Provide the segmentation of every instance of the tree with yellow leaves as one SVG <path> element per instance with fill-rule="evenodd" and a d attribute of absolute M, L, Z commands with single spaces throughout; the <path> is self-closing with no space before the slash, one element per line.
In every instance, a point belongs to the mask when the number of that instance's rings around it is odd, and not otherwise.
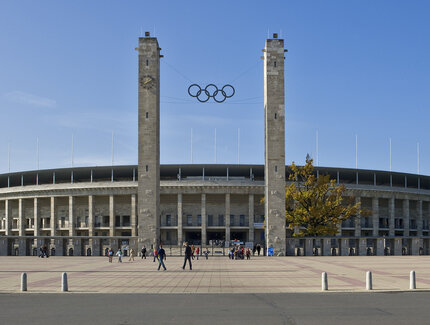
<path fill-rule="evenodd" d="M 346 189 L 344 185 L 337 185 L 335 180 L 331 179 L 329 175 L 315 175 L 313 164 L 313 160 L 306 156 L 306 165 L 302 167 L 296 166 L 294 161 L 290 167 L 291 171 L 288 179 L 293 182 L 286 189 L 286 221 L 290 229 L 295 230 L 293 236 L 332 236 L 337 234 L 339 225 L 345 220 L 356 217 L 359 214 L 366 214 L 366 211 L 360 210 L 360 203 L 354 203 L 354 197 L 348 198 L 344 196 Z"/>

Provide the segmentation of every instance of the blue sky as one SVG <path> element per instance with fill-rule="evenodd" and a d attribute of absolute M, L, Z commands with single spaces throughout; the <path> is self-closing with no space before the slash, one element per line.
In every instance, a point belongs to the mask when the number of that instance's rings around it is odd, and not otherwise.
<path fill-rule="evenodd" d="M 260 58 L 268 32 L 281 34 L 289 51 L 286 56 L 286 163 L 303 163 L 307 152 L 315 157 L 315 132 L 319 131 L 319 163 L 323 166 L 355 167 L 355 135 L 358 134 L 358 168 L 389 170 L 389 138 L 392 137 L 392 169 L 398 171 L 417 173 L 417 142 L 420 142 L 420 173 L 430 175 L 429 107 L 430 63 L 430 3 L 426 1 L 215 1 L 0 1 L 0 173 L 8 172 L 8 143 L 11 147 L 11 171 L 36 169 L 36 142 L 39 137 L 40 169 L 71 166 L 72 133 L 74 137 L 74 166 L 110 165 L 112 131 L 115 136 L 114 164 L 137 164 L 137 54 L 135 50 L 141 32 L 148 31 L 158 37 L 163 56 L 161 69 L 161 163 L 190 163 L 190 129 L 193 128 L 193 163 L 214 163 L 214 130 L 217 129 L 217 163 L 238 163 L 237 134 L 240 127 L 240 163 L 262 164 L 264 160 L 263 63 Z M 223 104 L 199 104 L 186 94 L 190 82 L 223 84 L 232 83 L 236 89 L 235 96 Z"/>

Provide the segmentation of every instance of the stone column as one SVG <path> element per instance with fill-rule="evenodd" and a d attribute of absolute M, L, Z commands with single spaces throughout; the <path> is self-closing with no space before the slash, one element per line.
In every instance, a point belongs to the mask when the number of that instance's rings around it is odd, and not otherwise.
<path fill-rule="evenodd" d="M 178 246 L 182 247 L 183 243 L 183 218 L 182 193 L 178 193 L 177 198 L 177 210 L 178 224 L 177 228 L 178 236 L 177 234 L 178 242 Z"/>
<path fill-rule="evenodd" d="M 88 198 L 88 223 L 89 223 L 88 227 L 89 231 L 88 233 L 90 237 L 95 235 L 94 234 L 95 213 L 94 208 L 94 197 L 93 195 L 89 195 Z"/>
<path fill-rule="evenodd" d="M 313 256 L 313 239 L 305 239 L 304 255 L 307 256 Z"/>
<path fill-rule="evenodd" d="M 397 256 L 401 256 L 402 254 L 402 238 L 394 238 L 394 255 Z"/>
<path fill-rule="evenodd" d="M 412 238 L 411 241 L 411 255 L 419 255 L 419 252 L 420 242 L 419 238 Z"/>
<path fill-rule="evenodd" d="M 58 225 L 58 219 L 56 215 L 56 199 L 55 197 L 51 197 L 50 200 L 50 222 L 51 236 L 56 236 L 57 232 L 56 229 Z M 70 196 L 69 198 L 69 205 L 70 203 Z M 70 214 L 70 209 L 69 212 Z"/>
<path fill-rule="evenodd" d="M 254 194 L 249 194 L 249 199 L 248 214 L 249 228 L 249 232 L 248 241 L 250 242 L 254 242 L 254 232 L 255 234 L 254 227 Z"/>
<path fill-rule="evenodd" d="M 38 202 L 39 204 L 38 198 L 34 198 L 33 201 L 34 208 L 33 212 L 34 226 L 34 236 L 36 237 L 40 235 L 40 220 Z M 36 246 L 37 248 L 37 242 L 35 238 L 34 243 Z"/>
<path fill-rule="evenodd" d="M 275 256 L 281 255 L 285 255 L 286 246 L 285 211 L 285 96 L 284 73 L 284 39 L 278 39 L 277 34 L 273 34 L 273 39 L 267 39 L 264 50 L 264 100 L 265 122 L 265 170 L 264 174 L 265 182 L 265 201 L 266 245 L 267 249 L 272 248 Z"/>
<path fill-rule="evenodd" d="M 132 194 L 131 197 L 131 222 L 132 232 L 132 236 L 137 236 L 137 225 L 136 206 L 136 194 Z"/>
<path fill-rule="evenodd" d="M 361 256 L 366 256 L 367 254 L 367 239 L 362 237 L 358 239 L 358 255 Z"/>
<path fill-rule="evenodd" d="M 373 230 L 372 235 L 374 236 L 378 236 L 379 232 L 379 198 L 377 197 L 373 197 L 372 200 L 372 222 Z"/>
<path fill-rule="evenodd" d="M 91 238 L 91 237 L 95 235 L 94 228 L 94 221 L 95 223 L 94 216 L 95 213 L 94 208 L 94 196 L 89 194 L 88 199 L 88 234 L 90 238 L 89 240 L 89 245 L 91 249 L 91 255 L 94 256 L 99 256 L 100 254 L 100 248 L 98 244 L 97 246 L 98 239 L 94 238 Z"/>
<path fill-rule="evenodd" d="M 9 200 L 5 200 L 5 235 L 7 236 L 11 235 L 11 230 L 13 222 L 11 210 L 11 201 Z"/>
<path fill-rule="evenodd" d="M 94 238 L 90 241 L 92 256 L 101 256 L 101 240 L 96 238 Z"/>
<path fill-rule="evenodd" d="M 225 196 L 225 218 L 226 236 L 225 234 L 226 241 L 230 241 L 231 240 L 230 237 L 230 193 L 226 193 Z"/>
<path fill-rule="evenodd" d="M 417 216 L 416 220 L 417 224 L 417 235 L 418 237 L 422 237 L 423 233 L 423 202 L 422 200 L 418 200 L 417 203 Z"/>
<path fill-rule="evenodd" d="M 113 195 L 109 195 L 109 226 L 110 230 L 109 232 L 110 236 L 115 236 L 115 212 L 114 197 Z"/>
<path fill-rule="evenodd" d="M 146 37 L 139 37 L 138 58 L 138 63 L 139 67 L 138 76 L 138 219 L 138 233 L 141 240 L 147 247 L 156 246 L 159 244 L 160 224 L 160 113 L 160 48 L 156 37 L 149 37 L 149 33 L 145 33 Z"/>
<path fill-rule="evenodd" d="M 355 237 L 361 237 L 361 215 L 359 214 L 358 213 L 355 219 L 355 229 L 354 233 Z M 355 201 L 357 203 L 361 203 L 361 198 L 360 196 L 356 196 Z"/>
<path fill-rule="evenodd" d="M 7 256 L 8 254 L 8 239 L 4 238 L 1 238 L 0 241 L 0 256 Z"/>
<path fill-rule="evenodd" d="M 207 221 L 206 212 L 206 194 L 204 193 L 202 194 L 201 195 L 201 235 L 202 245 L 207 245 L 207 224 L 206 219 Z"/>
<path fill-rule="evenodd" d="M 56 256 L 64 256 L 63 239 L 57 238 L 54 240 L 55 246 L 55 252 Z"/>
<path fill-rule="evenodd" d="M 395 230 L 394 232 L 395 226 L 394 220 L 395 218 L 395 201 L 394 197 L 393 197 L 389 199 L 388 214 L 389 212 L 389 236 L 392 237 L 394 236 Z"/>
<path fill-rule="evenodd" d="M 23 199 L 18 199 L 18 224 L 19 236 L 25 236 L 25 219 L 23 205 Z"/>
<path fill-rule="evenodd" d="M 403 203 L 403 212 L 404 230 L 404 236 L 409 236 L 410 223 L 410 219 L 409 202 L 409 198 L 405 198 L 402 203 Z"/>
<path fill-rule="evenodd" d="M 340 255 L 343 256 L 348 256 L 349 254 L 349 239 L 346 238 L 342 238 L 339 240 L 340 244 Z"/>
<path fill-rule="evenodd" d="M 384 239 L 382 238 L 377 238 L 376 241 L 376 255 L 379 256 L 384 256 Z"/>
<path fill-rule="evenodd" d="M 74 198 L 73 196 L 69 196 L 69 236 L 75 236 L 76 233 L 75 228 L 74 202 Z M 72 247 L 74 256 L 78 256 L 76 250 L 75 244 L 72 238 L 69 241 L 69 246 L 68 248 Z M 68 256 L 68 251 L 67 254 Z"/>
<path fill-rule="evenodd" d="M 25 230 L 26 222 L 24 214 L 24 204 L 23 199 L 19 199 L 18 202 L 18 216 L 19 220 L 18 223 L 19 231 L 19 235 L 20 237 L 25 236 Z M 26 250 L 27 242 L 25 238 L 20 238 L 19 241 L 19 256 L 26 256 L 27 248 Z"/>
<path fill-rule="evenodd" d="M 325 256 L 331 256 L 331 239 L 325 238 L 323 238 L 322 241 L 322 255 Z"/>
<path fill-rule="evenodd" d="M 292 238 L 288 238 L 286 241 L 287 247 L 287 256 L 295 256 L 295 244 L 296 240 Z"/>

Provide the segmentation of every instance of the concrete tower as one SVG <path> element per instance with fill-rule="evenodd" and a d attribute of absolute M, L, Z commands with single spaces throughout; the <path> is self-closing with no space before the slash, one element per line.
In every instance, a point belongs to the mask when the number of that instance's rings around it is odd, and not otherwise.
<path fill-rule="evenodd" d="M 285 255 L 286 248 L 285 195 L 285 111 L 284 84 L 284 40 L 277 38 L 277 34 L 274 34 L 272 39 L 267 39 L 264 50 L 264 96 L 265 118 L 265 222 L 266 240 L 267 248 L 273 248 L 274 255 Z"/>
<path fill-rule="evenodd" d="M 144 37 L 139 38 L 139 47 L 137 48 L 139 57 L 138 96 L 138 209 L 138 233 L 140 245 L 144 244 L 149 248 L 153 245 L 159 245 L 159 238 L 160 192 L 160 56 L 160 49 L 156 38 L 150 37 L 149 32 L 146 32 Z"/>

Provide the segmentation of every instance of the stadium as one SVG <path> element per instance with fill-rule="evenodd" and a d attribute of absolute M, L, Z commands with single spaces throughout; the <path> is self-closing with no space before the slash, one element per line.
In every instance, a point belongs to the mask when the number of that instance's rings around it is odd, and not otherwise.
<path fill-rule="evenodd" d="M 144 245 L 150 250 L 162 243 L 174 254 L 180 254 L 183 241 L 210 248 L 213 254 L 221 254 L 235 241 L 250 247 L 260 244 L 265 252 L 281 255 L 414 255 L 430 253 L 429 221 L 430 215 L 430 176 L 383 171 L 342 168 L 316 167 L 315 173 L 328 175 L 347 188 L 347 195 L 355 198 L 372 214 L 344 222 L 336 237 L 310 238 L 293 238 L 285 222 L 285 192 L 289 171 L 285 164 L 285 156 L 284 41 L 275 34 L 266 40 L 264 54 L 265 165 L 218 164 L 160 165 L 160 50 L 157 39 L 147 34 L 139 39 L 138 121 L 139 135 L 139 165 L 68 168 L 19 172 L 0 175 L 0 255 L 37 255 L 38 248 L 44 245 L 48 246 L 51 254 L 59 256 L 103 256 L 108 248 L 139 249 Z"/>

